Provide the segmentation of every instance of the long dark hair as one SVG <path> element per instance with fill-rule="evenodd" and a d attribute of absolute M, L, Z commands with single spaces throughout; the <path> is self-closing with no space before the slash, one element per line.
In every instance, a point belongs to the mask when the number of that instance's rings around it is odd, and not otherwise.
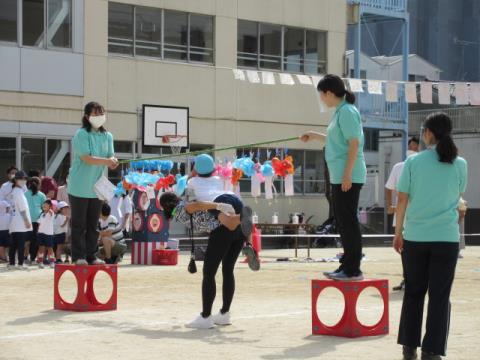
<path fill-rule="evenodd" d="M 173 216 L 174 210 L 177 206 L 180 201 L 179 197 L 174 193 L 172 192 L 164 192 L 160 197 L 160 204 L 163 209 L 165 216 L 167 219 L 171 219 Z"/>
<path fill-rule="evenodd" d="M 84 108 L 84 114 L 82 120 L 82 127 L 86 129 L 89 133 L 91 131 L 92 127 L 91 123 L 90 123 L 88 118 L 93 112 L 97 112 L 104 113 L 105 111 L 104 107 L 100 104 L 97 102 L 92 101 L 92 102 L 87 103 Z M 98 130 L 98 131 L 103 132 L 107 131 L 106 130 L 102 125 Z"/>
<path fill-rule="evenodd" d="M 31 190 L 32 194 L 32 195 L 36 195 L 38 193 L 39 189 L 41 183 L 40 178 L 36 177 L 32 177 L 28 180 L 27 184 L 27 188 Z"/>
<path fill-rule="evenodd" d="M 345 99 L 348 103 L 353 104 L 355 103 L 355 95 L 350 90 L 346 89 L 345 85 L 343 81 L 339 76 L 332 74 L 327 74 L 320 80 L 317 86 L 317 90 L 320 91 L 325 92 L 329 91 L 333 93 L 336 97 L 341 98 L 345 97 Z"/>
<path fill-rule="evenodd" d="M 452 128 L 452 123 L 450 118 L 445 113 L 441 113 L 437 112 L 428 115 L 424 123 L 424 128 L 429 129 L 433 134 L 435 138 L 438 142 L 436 146 L 436 150 L 438 154 L 440 162 L 448 163 L 452 163 L 456 158 L 458 154 L 458 150 L 451 136 Z"/>

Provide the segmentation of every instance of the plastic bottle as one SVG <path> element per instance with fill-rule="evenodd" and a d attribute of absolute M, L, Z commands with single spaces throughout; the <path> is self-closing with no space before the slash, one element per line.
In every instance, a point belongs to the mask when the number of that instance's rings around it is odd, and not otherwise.
<path fill-rule="evenodd" d="M 272 217 L 272 224 L 278 224 L 279 219 L 278 214 L 279 213 L 275 212 Z"/>

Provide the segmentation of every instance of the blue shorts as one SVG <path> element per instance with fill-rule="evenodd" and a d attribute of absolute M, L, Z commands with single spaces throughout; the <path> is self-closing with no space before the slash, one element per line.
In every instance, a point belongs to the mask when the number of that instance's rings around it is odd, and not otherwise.
<path fill-rule="evenodd" d="M 41 233 L 38 233 L 37 236 L 37 241 L 39 246 L 43 246 L 51 248 L 53 248 L 54 240 L 54 236 Z"/>
<path fill-rule="evenodd" d="M 54 237 L 54 244 L 57 245 L 61 244 L 65 244 L 66 240 L 66 233 L 61 233 L 59 234 L 55 234 Z"/>
<path fill-rule="evenodd" d="M 214 199 L 215 204 L 216 203 L 224 203 L 232 205 L 237 215 L 241 213 L 244 206 L 243 203 L 238 196 L 231 194 L 223 194 Z M 209 210 L 214 215 L 216 219 L 220 213 L 220 211 L 216 210 Z"/>
<path fill-rule="evenodd" d="M 1 230 L 0 233 L 0 247 L 9 247 L 10 245 L 10 235 L 8 230 Z"/>

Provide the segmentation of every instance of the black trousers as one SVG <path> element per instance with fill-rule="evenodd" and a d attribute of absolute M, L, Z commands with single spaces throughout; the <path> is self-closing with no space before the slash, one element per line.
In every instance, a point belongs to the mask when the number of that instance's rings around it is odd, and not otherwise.
<path fill-rule="evenodd" d="M 334 212 L 337 226 L 343 246 L 344 254 L 341 260 L 340 270 L 342 270 L 349 276 L 357 276 L 361 271 L 360 266 L 362 255 L 362 237 L 358 217 L 358 207 L 360 192 L 363 184 L 354 183 L 349 191 L 343 192 L 340 185 L 332 184 L 332 192 Z"/>
<path fill-rule="evenodd" d="M 28 232 L 27 235 L 26 239 L 29 243 L 29 251 L 30 261 L 34 262 L 36 258 L 38 251 L 39 245 L 38 247 L 37 236 L 39 226 L 39 222 L 32 222 L 32 231 Z"/>
<path fill-rule="evenodd" d="M 212 308 L 216 293 L 216 287 L 215 276 L 221 262 L 222 264 L 223 286 L 222 288 L 223 302 L 221 313 L 229 312 L 235 290 L 235 286 L 234 267 L 241 250 L 246 239 L 241 230 L 240 226 L 232 232 L 222 225 L 211 232 L 209 238 L 204 260 L 202 290 L 202 306 L 203 304 L 202 316 L 207 317 L 211 315 Z"/>
<path fill-rule="evenodd" d="M 102 203 L 99 199 L 93 198 L 82 198 L 69 195 L 72 222 L 71 237 L 72 262 L 80 259 L 84 259 L 90 262 L 94 260 L 98 242 L 98 232 L 97 228 L 101 210 Z"/>
<path fill-rule="evenodd" d="M 23 266 L 24 260 L 24 256 L 25 244 L 27 237 L 28 232 L 12 232 L 11 235 L 11 243 L 9 249 L 9 265 L 15 265 L 15 255 L 17 252 L 18 264 Z"/>
<path fill-rule="evenodd" d="M 424 242 L 404 241 L 402 256 L 405 276 L 405 290 L 401 315 L 398 339 L 399 344 L 411 347 L 417 347 L 421 346 L 423 351 L 445 356 L 449 329 L 451 304 L 449 299 L 455 272 L 459 249 L 459 244 L 451 242 Z M 422 321 L 425 297 L 427 290 L 429 297 L 425 335 L 421 344 Z"/>

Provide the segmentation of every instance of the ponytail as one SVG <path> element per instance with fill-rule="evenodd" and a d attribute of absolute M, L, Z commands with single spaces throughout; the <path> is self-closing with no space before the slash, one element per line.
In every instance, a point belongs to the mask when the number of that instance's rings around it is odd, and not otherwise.
<path fill-rule="evenodd" d="M 29 182 L 27 188 L 31 189 L 32 195 L 36 195 L 39 191 L 40 183 L 40 178 L 36 177 L 32 177 Z"/>
<path fill-rule="evenodd" d="M 347 89 L 345 91 L 345 98 L 346 102 L 351 103 L 349 104 L 354 104 L 356 99 L 356 98 L 353 92 Z"/>
<path fill-rule="evenodd" d="M 444 163 L 448 163 L 452 164 L 455 159 L 456 159 L 458 154 L 458 150 L 451 136 L 452 127 L 452 123 L 450 118 L 444 113 L 433 113 L 428 115 L 425 122 L 424 127 L 430 130 L 433 134 L 438 142 L 436 146 L 436 151 L 439 157 L 439 161 Z"/>
<path fill-rule="evenodd" d="M 336 97 L 340 98 L 344 98 L 348 103 L 353 104 L 355 103 L 355 96 L 352 91 L 346 89 L 344 81 L 340 77 L 336 75 L 331 74 L 327 74 L 320 80 L 317 86 L 317 90 L 325 93 L 325 92 L 329 91 L 333 93 Z"/>

